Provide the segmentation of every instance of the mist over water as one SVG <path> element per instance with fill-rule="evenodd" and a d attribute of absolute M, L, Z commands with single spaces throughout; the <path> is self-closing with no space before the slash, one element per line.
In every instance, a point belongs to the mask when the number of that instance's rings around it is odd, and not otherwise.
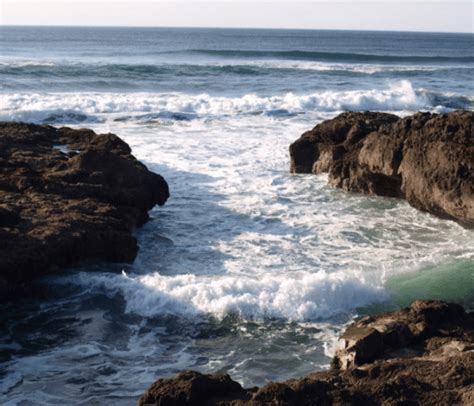
<path fill-rule="evenodd" d="M 246 386 L 294 377 L 327 367 L 338 334 L 356 315 L 405 304 L 416 297 L 448 298 L 472 306 L 473 290 L 462 288 L 474 271 L 474 234 L 453 223 L 417 211 L 402 201 L 351 194 L 327 186 L 325 176 L 289 175 L 288 145 L 317 123 L 343 111 L 378 110 L 404 115 L 420 110 L 442 112 L 460 108 L 472 109 L 474 101 L 472 35 L 388 33 L 354 33 L 323 31 L 11 28 L 1 27 L 0 119 L 94 128 L 98 132 L 114 132 L 130 144 L 136 157 L 168 180 L 172 197 L 164 207 L 152 209 L 150 222 L 135 232 L 141 249 L 134 264 L 92 264 L 49 277 L 41 283 L 49 289 L 43 297 L 22 302 L 1 312 L 0 357 L 0 397 L 6 405 L 47 404 L 131 404 L 155 378 L 190 368 L 202 371 L 227 372 Z M 439 287 L 446 285 L 460 287 L 446 290 Z"/>

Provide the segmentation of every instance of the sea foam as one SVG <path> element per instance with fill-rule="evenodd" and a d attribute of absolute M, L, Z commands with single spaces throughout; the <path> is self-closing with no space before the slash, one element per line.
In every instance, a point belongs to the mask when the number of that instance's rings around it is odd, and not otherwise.
<path fill-rule="evenodd" d="M 332 112 L 365 110 L 400 111 L 425 109 L 430 110 L 444 107 L 433 104 L 433 95 L 422 89 L 414 89 L 409 80 L 402 80 L 382 89 L 343 91 L 322 91 L 309 94 L 288 93 L 277 96 L 261 96 L 254 94 L 248 94 L 238 97 L 213 96 L 208 94 L 158 93 L 92 93 L 4 94 L 0 103 L 0 119 L 7 120 L 42 122 L 94 122 L 107 117 L 113 119 L 140 119 L 145 114 L 159 114 L 179 117 L 184 114 L 192 118 L 222 118 L 250 114 L 268 114 L 277 111 L 289 114 L 301 114 L 311 112 Z M 446 95 L 439 99 L 450 105 L 445 107 L 461 108 L 463 103 L 468 103 L 472 100 L 451 95 Z"/>
<path fill-rule="evenodd" d="M 339 272 L 329 273 L 322 271 L 312 273 L 304 271 L 293 274 L 234 275 L 228 274 L 223 276 L 213 275 L 207 277 L 190 274 L 173 276 L 166 276 L 156 273 L 145 275 L 128 275 L 124 272 L 120 275 L 107 273 L 101 274 L 80 273 L 76 276 L 60 279 L 60 283 L 68 282 L 81 285 L 86 288 L 105 292 L 109 295 L 119 293 L 126 299 L 126 311 L 145 317 L 153 317 L 171 314 L 185 316 L 211 315 L 221 318 L 227 315 L 236 315 L 245 319 L 279 318 L 287 320 L 312 320 L 326 318 L 350 311 L 355 308 L 386 299 L 386 295 L 381 287 L 374 286 L 367 282 L 362 273 Z"/>

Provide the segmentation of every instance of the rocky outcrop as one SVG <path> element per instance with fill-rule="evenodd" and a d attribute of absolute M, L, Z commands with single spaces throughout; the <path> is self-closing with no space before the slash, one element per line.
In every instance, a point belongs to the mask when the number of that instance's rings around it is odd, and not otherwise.
<path fill-rule="evenodd" d="M 163 205 L 169 196 L 168 185 L 161 176 L 148 171 L 146 167 L 134 158 L 128 145 L 114 134 L 98 134 L 86 129 L 77 130 L 18 123 L 0 123 L 0 298 L 5 299 L 27 291 L 33 279 L 61 268 L 77 264 L 84 260 L 133 261 L 138 249 L 136 240 L 132 235 L 133 228 L 146 222 L 148 216 L 147 212 L 156 204 Z"/>
<path fill-rule="evenodd" d="M 368 112 L 364 113 L 344 113 L 331 120 L 325 121 L 303 135 L 290 146 L 291 168 L 292 173 L 316 173 L 329 172 L 329 184 L 350 191 L 390 197 L 404 198 L 415 208 L 429 212 L 440 217 L 455 220 L 468 227 L 474 227 L 474 112 L 457 111 L 446 114 L 419 113 L 408 117 L 402 118 L 389 114 Z"/>
<path fill-rule="evenodd" d="M 205 375 L 191 371 L 180 373 L 174 378 L 157 380 L 138 401 L 138 406 L 165 405 L 327 405 L 470 405 L 474 404 L 474 314 L 465 312 L 461 306 L 438 301 L 416 301 L 409 307 L 399 311 L 361 319 L 349 327 L 340 339 L 339 346 L 330 370 L 311 374 L 301 379 L 294 379 L 280 383 L 271 383 L 261 388 L 245 389 L 225 375 Z"/>
<path fill-rule="evenodd" d="M 227 404 L 237 400 L 248 400 L 248 395 L 247 391 L 243 389 L 241 385 L 231 379 L 228 374 L 207 375 L 192 371 L 185 371 L 178 374 L 175 378 L 167 379 L 158 379 L 145 393 L 138 402 L 139 406 L 152 405 L 186 405 Z"/>

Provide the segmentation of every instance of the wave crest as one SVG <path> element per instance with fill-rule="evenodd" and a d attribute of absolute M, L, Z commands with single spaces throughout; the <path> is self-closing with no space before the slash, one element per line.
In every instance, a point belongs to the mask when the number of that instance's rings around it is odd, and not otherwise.
<path fill-rule="evenodd" d="M 186 120 L 202 118 L 217 119 L 252 114 L 261 114 L 269 116 L 288 117 L 304 113 L 374 110 L 395 112 L 400 111 L 460 109 L 472 109 L 474 99 L 450 94 L 437 94 L 421 89 L 414 89 L 410 81 L 404 80 L 384 89 L 377 89 L 346 91 L 323 91 L 305 95 L 291 93 L 275 96 L 263 96 L 249 94 L 239 97 L 212 96 L 208 94 L 193 95 L 180 93 L 73 93 L 25 94 L 4 94 L 0 107 L 0 119 L 10 120 L 54 123 L 54 117 L 59 117 L 60 123 L 105 120 L 108 115 L 112 120 L 123 121 L 134 120 L 143 122 L 159 120 Z"/>
<path fill-rule="evenodd" d="M 153 80 L 159 77 L 180 75 L 181 76 L 194 76 L 198 75 L 207 76 L 219 75 L 258 76 L 270 74 L 274 71 L 314 71 L 329 75 L 344 73 L 358 75 L 372 75 L 377 74 L 394 75 L 398 74 L 413 75 L 421 75 L 427 72 L 439 72 L 456 70 L 463 72 L 473 70 L 474 66 L 460 64 L 456 65 L 408 64 L 367 63 L 328 61 L 305 61 L 273 59 L 275 60 L 245 60 L 218 62 L 211 62 L 188 64 L 160 63 L 156 64 L 122 63 L 124 64 L 96 63 L 55 63 L 43 60 L 23 62 L 0 62 L 0 74 L 18 77 L 29 76 L 33 77 L 78 78 L 86 78 L 90 77 L 101 78 L 136 78 Z"/>
<path fill-rule="evenodd" d="M 221 57 L 256 58 L 274 58 L 296 60 L 327 61 L 364 62 L 426 62 L 430 63 L 439 62 L 455 62 L 470 63 L 474 62 L 474 55 L 460 56 L 426 56 L 404 55 L 370 54 L 331 52 L 305 51 L 298 50 L 282 51 L 233 50 L 221 49 L 220 50 L 198 49 L 190 49 L 192 50 L 172 51 L 168 53 L 181 54 L 194 54 Z"/>
<path fill-rule="evenodd" d="M 78 284 L 92 290 L 104 292 L 110 295 L 120 293 L 126 301 L 126 312 L 146 317 L 156 317 L 170 314 L 184 316 L 211 315 L 220 318 L 230 315 L 236 315 L 244 319 L 256 319 L 273 318 L 291 320 L 313 320 L 332 317 L 368 304 L 385 300 L 386 296 L 383 289 L 366 283 L 362 274 L 345 272 L 329 273 L 321 271 L 315 273 L 303 272 L 293 275 L 263 275 L 259 278 L 254 275 L 235 275 L 200 277 L 193 275 L 163 276 L 158 273 L 133 277 L 126 275 L 81 273 L 75 276 L 59 279 L 59 283 L 69 283 Z"/>

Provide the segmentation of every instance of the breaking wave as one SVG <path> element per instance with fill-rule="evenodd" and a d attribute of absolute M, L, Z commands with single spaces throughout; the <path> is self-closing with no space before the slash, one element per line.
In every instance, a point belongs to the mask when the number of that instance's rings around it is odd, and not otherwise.
<path fill-rule="evenodd" d="M 126 63 L 122 64 L 96 63 L 69 63 L 41 60 L 0 62 L 0 75 L 11 75 L 15 77 L 29 76 L 33 77 L 76 78 L 108 78 L 112 76 L 116 78 L 152 79 L 161 76 L 186 76 L 226 74 L 248 76 L 268 75 L 275 71 L 315 71 L 326 74 L 339 73 L 372 75 L 377 73 L 392 74 L 409 74 L 414 75 L 438 71 L 437 72 L 458 70 L 462 72 L 474 69 L 474 67 L 463 65 L 424 64 L 420 65 L 413 64 L 403 65 L 376 63 L 366 63 L 327 61 L 284 60 L 248 60 L 227 61 L 227 63 L 211 62 L 188 64 L 156 63 Z"/>
<path fill-rule="evenodd" d="M 170 53 L 196 54 L 221 57 L 256 58 L 277 58 L 295 60 L 330 61 L 363 62 L 387 62 L 408 63 L 412 62 L 417 63 L 423 62 L 427 63 L 446 62 L 456 62 L 469 63 L 474 62 L 474 55 L 460 56 L 429 56 L 373 54 L 333 52 L 301 51 L 297 50 L 285 51 L 269 51 L 247 50 L 229 50 L 223 49 L 219 50 L 201 49 L 190 49 L 192 50 L 172 51 Z"/>
<path fill-rule="evenodd" d="M 261 96 L 253 94 L 247 94 L 241 97 L 214 96 L 207 94 L 196 95 L 180 93 L 91 93 L 5 94 L 0 105 L 0 119 L 9 120 L 54 123 L 94 122 L 106 120 L 106 116 L 112 115 L 112 119 L 118 121 L 136 120 L 134 121 L 175 120 L 179 121 L 201 118 L 217 119 L 252 114 L 260 114 L 270 116 L 285 117 L 314 112 L 329 112 L 375 110 L 386 111 L 429 110 L 443 111 L 451 109 L 473 109 L 474 99 L 453 94 L 440 94 L 421 89 L 414 89 L 410 81 L 404 80 L 384 89 L 341 91 L 323 91 L 305 95 L 291 93 L 275 96 Z"/>
<path fill-rule="evenodd" d="M 352 273 L 345 271 L 330 273 L 320 271 L 315 273 L 301 272 L 294 275 L 276 275 L 264 274 L 259 277 L 255 275 L 230 275 L 220 276 L 212 275 L 208 277 L 192 275 L 163 276 L 157 273 L 140 276 L 117 275 L 108 273 L 100 274 L 82 273 L 59 281 L 77 284 L 89 289 L 103 291 L 108 294 L 122 294 L 125 299 L 127 312 L 146 317 L 155 317 L 170 314 L 184 316 L 212 315 L 219 318 L 229 315 L 236 315 L 244 319 L 254 319 L 273 318 L 289 320 L 312 320 L 330 317 L 350 311 L 358 307 L 387 299 L 383 289 L 366 283 L 362 273 Z"/>

